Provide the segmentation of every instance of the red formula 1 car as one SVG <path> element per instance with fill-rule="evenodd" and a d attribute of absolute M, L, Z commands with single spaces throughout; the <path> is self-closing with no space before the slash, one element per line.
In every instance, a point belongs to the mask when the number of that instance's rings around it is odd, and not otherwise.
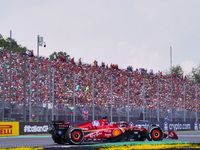
<path fill-rule="evenodd" d="M 52 136 L 52 140 L 53 139 L 55 143 L 62 144 L 66 143 L 73 144 L 80 144 L 84 141 L 100 141 L 107 142 L 128 141 L 132 140 L 136 141 L 143 141 L 147 139 L 150 141 L 160 141 L 164 138 L 178 139 L 178 137 L 176 133 L 172 131 L 170 131 L 167 133 L 163 132 L 163 131 L 160 127 L 156 126 L 152 126 L 148 128 L 140 127 L 133 127 L 127 123 L 126 122 L 112 123 L 108 124 L 108 120 L 106 118 L 98 120 L 70 126 L 70 123 L 65 123 L 62 121 L 53 121 L 49 128 L 49 132 Z"/>

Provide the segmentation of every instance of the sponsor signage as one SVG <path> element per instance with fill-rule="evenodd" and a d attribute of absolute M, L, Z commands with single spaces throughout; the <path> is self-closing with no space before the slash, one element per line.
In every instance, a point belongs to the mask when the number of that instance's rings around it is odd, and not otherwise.
<path fill-rule="evenodd" d="M 20 135 L 35 134 L 44 134 L 48 133 L 48 127 L 50 126 L 47 126 L 51 123 L 47 122 L 20 122 L 20 128 L 19 132 L 20 130 Z"/>
<path fill-rule="evenodd" d="M 49 124 L 51 123 L 47 122 L 0 122 L 0 136 L 11 136 L 37 134 L 48 134 Z M 161 127 L 164 131 L 177 131 L 196 130 L 200 130 L 200 123 L 196 122 L 158 122 L 141 122 L 130 122 L 129 124 L 133 126 L 137 126 L 139 127 L 143 126 L 143 127 L 147 128 L 152 125 L 156 125 Z M 95 121 L 94 120 L 94 125 L 98 125 L 99 124 Z M 106 130 L 105 133 L 110 132 Z M 107 133 L 109 134 L 111 133 Z"/>
<path fill-rule="evenodd" d="M 0 122 L 0 136 L 15 136 L 19 135 L 19 122 Z"/>
<path fill-rule="evenodd" d="M 200 123 L 192 122 L 158 122 L 160 123 L 156 122 L 143 122 L 145 123 L 137 122 L 130 122 L 131 127 L 132 126 L 135 126 L 149 128 L 149 126 L 154 125 L 159 126 L 165 131 L 181 131 L 196 130 L 200 130 Z"/>
<path fill-rule="evenodd" d="M 190 130 L 194 130 L 194 123 L 188 122 L 164 122 L 164 128 L 163 126 L 164 131 L 183 131 Z"/>
<path fill-rule="evenodd" d="M 196 122 L 194 124 L 194 130 L 197 130 L 195 131 L 200 130 L 200 123 Z"/>
<path fill-rule="evenodd" d="M 161 124 L 157 122 L 133 122 L 135 123 L 131 122 L 129 123 L 133 128 L 133 126 L 140 127 L 148 128 L 153 125 L 160 126 L 161 126 Z"/>

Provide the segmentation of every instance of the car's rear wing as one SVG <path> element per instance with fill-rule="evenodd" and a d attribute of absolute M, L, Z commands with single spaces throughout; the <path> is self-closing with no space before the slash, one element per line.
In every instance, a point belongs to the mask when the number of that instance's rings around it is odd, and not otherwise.
<path fill-rule="evenodd" d="M 62 121 L 52 121 L 52 124 L 64 124 L 66 122 Z"/>

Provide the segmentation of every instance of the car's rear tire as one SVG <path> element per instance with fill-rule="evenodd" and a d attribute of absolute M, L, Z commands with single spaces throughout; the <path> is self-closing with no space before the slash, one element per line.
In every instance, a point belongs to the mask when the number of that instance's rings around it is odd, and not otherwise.
<path fill-rule="evenodd" d="M 77 145 L 82 143 L 84 139 L 84 134 L 82 130 L 83 129 L 81 129 L 77 127 L 71 127 L 73 128 L 69 128 L 66 133 L 65 136 L 66 140 L 68 143 Z"/>
<path fill-rule="evenodd" d="M 62 142 L 60 138 L 52 137 L 53 141 L 58 144 L 64 144 L 64 142 Z"/>
<path fill-rule="evenodd" d="M 162 141 L 163 139 L 164 133 L 160 127 L 155 126 L 151 126 L 147 131 L 147 138 L 149 141 L 153 141 L 151 140 L 156 141 Z"/>
<path fill-rule="evenodd" d="M 52 130 L 51 135 L 52 138 L 55 143 L 60 144 L 64 144 L 65 143 L 64 140 L 62 140 L 60 136 L 59 136 L 55 130 Z"/>

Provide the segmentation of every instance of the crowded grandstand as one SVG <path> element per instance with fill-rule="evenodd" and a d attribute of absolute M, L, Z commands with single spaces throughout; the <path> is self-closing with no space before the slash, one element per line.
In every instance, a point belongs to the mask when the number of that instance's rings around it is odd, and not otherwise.
<path fill-rule="evenodd" d="M 186 111 L 186 119 L 195 119 L 196 108 L 198 113 L 200 109 L 199 100 L 196 103 L 196 97 L 199 97 L 199 91 L 195 92 L 199 89 L 199 85 L 183 76 L 170 76 L 164 75 L 160 72 L 154 73 L 153 70 L 149 71 L 143 68 L 136 68 L 129 66 L 125 69 L 120 69 L 117 64 L 106 65 L 105 62 L 98 63 L 95 59 L 90 65 L 82 62 L 80 57 L 76 62 L 74 58 L 58 57 L 49 58 L 40 56 L 39 59 L 39 95 L 40 121 L 45 119 L 41 117 L 44 112 L 41 112 L 47 107 L 43 105 L 52 102 L 52 96 L 53 94 L 54 105 L 54 109 L 58 110 L 57 114 L 59 118 L 59 113 L 64 116 L 70 116 L 71 108 L 73 109 L 73 100 L 75 96 L 76 116 L 80 115 L 79 121 L 87 120 L 91 120 L 93 100 L 94 96 L 95 113 L 96 117 L 110 114 L 111 102 L 111 95 L 112 97 L 112 102 L 113 116 L 117 115 L 115 120 L 125 120 L 128 110 L 132 119 L 142 120 L 143 109 L 145 109 L 146 120 L 154 120 L 156 119 L 158 107 L 160 112 L 160 118 L 164 119 L 166 117 L 179 119 L 183 118 L 183 112 Z M 5 108 L 9 108 L 9 102 L 11 105 L 11 117 L 15 120 L 23 120 L 23 118 L 14 117 L 14 114 L 22 114 L 23 112 L 24 105 L 26 105 L 27 117 L 28 119 L 29 104 L 29 100 L 31 97 L 32 116 L 32 120 L 36 121 L 36 115 L 37 95 L 37 80 L 38 76 L 37 67 L 37 57 L 32 53 L 23 53 L 11 51 L 11 70 L 10 67 L 10 52 L 2 49 L 0 52 L 0 62 L 5 65 Z M 3 65 L 0 65 L 0 72 L 1 76 L 0 80 L 0 98 L 2 101 L 3 95 Z M 10 70 L 11 72 L 11 90 L 10 87 Z M 54 76 L 52 70 L 54 67 Z M 24 90 L 26 90 L 26 94 L 24 94 Z"/>

